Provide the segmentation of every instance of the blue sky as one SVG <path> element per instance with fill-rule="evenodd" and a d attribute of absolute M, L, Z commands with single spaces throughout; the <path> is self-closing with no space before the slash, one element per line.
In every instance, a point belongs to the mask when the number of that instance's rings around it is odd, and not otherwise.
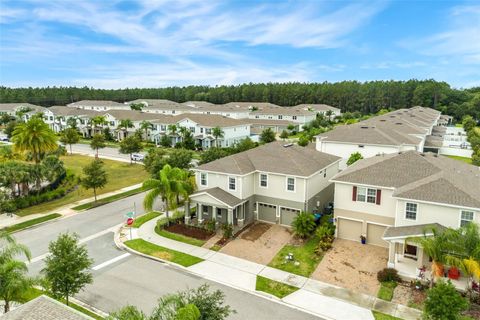
<path fill-rule="evenodd" d="M 476 1 L 268 1 L 157 1 L 153 0 L 131 1 L 100 0 L 94 1 L 70 0 L 57 1 L 25 0 L 16 1 L 0 0 L 0 84 L 8 86 L 90 86 L 102 88 L 151 87 L 199 84 L 218 85 L 251 82 L 283 82 L 290 81 L 313 82 L 352 80 L 399 80 L 432 78 L 449 82 L 455 87 L 480 86 L 480 3 Z"/>

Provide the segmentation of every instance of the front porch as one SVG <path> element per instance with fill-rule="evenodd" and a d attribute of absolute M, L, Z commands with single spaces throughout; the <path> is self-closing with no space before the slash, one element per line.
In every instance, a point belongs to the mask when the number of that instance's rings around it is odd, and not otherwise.
<path fill-rule="evenodd" d="M 200 191 L 191 196 L 191 201 L 195 208 L 196 217 L 190 217 L 186 214 L 186 224 L 203 224 L 207 221 L 214 221 L 217 228 L 224 224 L 232 225 L 234 233 L 238 232 L 244 227 L 245 223 L 246 212 L 248 207 L 248 201 L 244 201 L 219 188 L 213 188 Z"/>

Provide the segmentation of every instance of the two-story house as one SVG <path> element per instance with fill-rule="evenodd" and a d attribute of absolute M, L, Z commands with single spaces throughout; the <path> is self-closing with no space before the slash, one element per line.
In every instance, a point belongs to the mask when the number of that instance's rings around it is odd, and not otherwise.
<path fill-rule="evenodd" d="M 309 211 L 320 210 L 333 200 L 333 186 L 329 179 L 339 172 L 338 163 L 341 158 L 296 145 L 277 142 L 272 142 L 244 152 L 236 154 L 201 165 L 192 170 L 195 172 L 198 191 L 191 196 L 192 203 L 196 206 L 198 221 L 213 219 L 225 223 L 233 224 L 236 230 L 256 220 L 290 226 L 295 216 L 302 211 Z"/>
<path fill-rule="evenodd" d="M 446 157 L 431 153 L 421 153 L 414 151 L 377 156 L 358 161 L 331 179 L 335 186 L 334 215 L 336 223 L 336 237 L 360 242 L 360 236 L 365 236 L 367 244 L 385 247 L 389 249 L 388 266 L 397 269 L 402 276 L 415 278 L 418 274 L 418 268 L 428 264 L 428 257 L 423 254 L 422 248 L 405 240 L 412 237 L 422 236 L 429 227 L 442 228 L 446 227 L 457 228 L 471 222 L 480 223 L 480 168 Z"/>

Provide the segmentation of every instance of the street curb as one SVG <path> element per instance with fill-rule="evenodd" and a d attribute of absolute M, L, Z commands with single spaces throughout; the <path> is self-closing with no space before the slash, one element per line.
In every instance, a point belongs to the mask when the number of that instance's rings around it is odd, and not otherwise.
<path fill-rule="evenodd" d="M 48 223 L 52 223 L 62 219 L 66 217 L 60 213 L 60 216 L 46 221 L 41 222 L 37 224 L 32 225 L 18 230 L 12 231 L 14 232 L 9 232 L 9 234 L 13 234 L 37 227 Z M 9 226 L 7 227 L 3 227 L 6 228 L 11 227 Z M 30 221 L 31 220 L 26 220 L 26 221 Z M 30 219 L 32 220 L 34 219 Z M 13 226 L 12 224 L 11 226 Z"/>
<path fill-rule="evenodd" d="M 108 317 L 109 315 L 109 314 L 88 304 L 76 298 L 72 297 L 71 297 L 68 299 L 76 304 L 98 315 L 104 318 Z"/>
<path fill-rule="evenodd" d="M 124 226 L 120 226 L 114 234 L 114 241 L 116 246 L 121 250 L 127 251 L 145 258 L 156 261 L 161 263 L 187 272 L 195 276 L 217 283 L 221 284 L 225 286 L 263 298 L 283 305 L 296 310 L 313 315 L 314 316 L 323 318 L 323 320 L 339 320 L 327 316 L 312 312 L 311 311 L 288 303 L 270 294 L 255 290 L 253 291 L 238 287 L 229 283 L 224 282 L 193 272 L 186 267 L 177 264 L 170 261 L 163 260 L 159 258 L 147 255 L 132 249 L 125 245 L 120 241 L 120 231 Z"/>

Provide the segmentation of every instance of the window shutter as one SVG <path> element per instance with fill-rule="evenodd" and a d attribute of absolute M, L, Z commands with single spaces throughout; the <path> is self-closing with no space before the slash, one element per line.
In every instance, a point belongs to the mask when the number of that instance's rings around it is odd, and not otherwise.
<path fill-rule="evenodd" d="M 381 190 L 379 189 L 377 189 L 376 198 L 376 204 L 379 205 L 381 204 Z"/>
<path fill-rule="evenodd" d="M 357 186 L 353 186 L 352 201 L 356 201 L 357 195 Z"/>

